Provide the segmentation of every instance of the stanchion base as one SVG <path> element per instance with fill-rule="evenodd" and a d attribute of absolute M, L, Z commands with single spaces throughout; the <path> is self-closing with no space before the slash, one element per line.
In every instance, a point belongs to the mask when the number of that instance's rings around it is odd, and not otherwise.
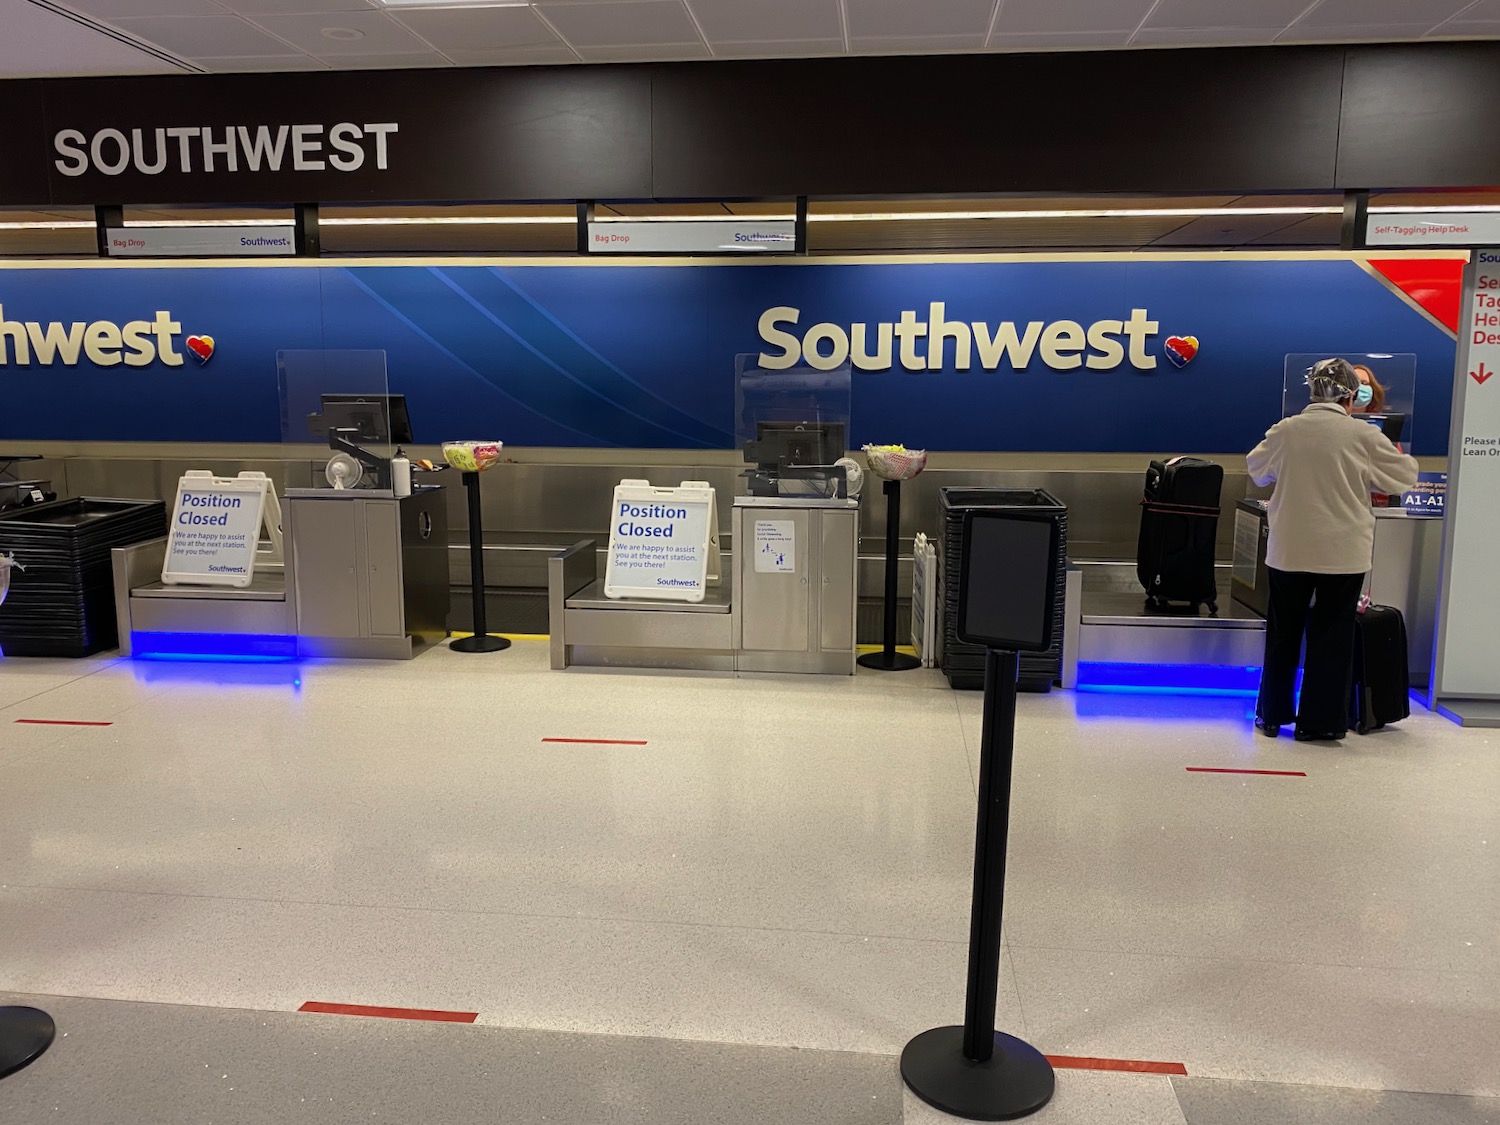
<path fill-rule="evenodd" d="M 19 1070 L 36 1060 L 53 1042 L 56 1032 L 54 1021 L 46 1012 L 30 1007 L 8 1006 L 0 1008 L 0 1079 Z"/>
<path fill-rule="evenodd" d="M 472 636 L 454 639 L 449 646 L 451 650 L 468 653 L 481 653 L 501 651 L 510 647 L 511 643 L 510 639 L 504 637 L 488 634 L 477 634 Z"/>
<path fill-rule="evenodd" d="M 1004 1033 L 996 1033 L 994 1055 L 987 1063 L 976 1063 L 963 1056 L 964 1029 L 960 1025 L 927 1030 L 908 1043 L 901 1057 L 901 1075 L 908 1086 L 925 1102 L 946 1113 L 973 1120 L 996 1121 L 1024 1117 L 1043 1108 L 1055 1091 L 1055 1072 L 1046 1058 L 1030 1044 Z"/>
<path fill-rule="evenodd" d="M 915 669 L 921 667 L 921 660 L 913 655 L 894 651 L 888 654 L 883 650 L 863 654 L 857 658 L 857 664 L 862 667 L 887 671 L 902 671 Z"/>

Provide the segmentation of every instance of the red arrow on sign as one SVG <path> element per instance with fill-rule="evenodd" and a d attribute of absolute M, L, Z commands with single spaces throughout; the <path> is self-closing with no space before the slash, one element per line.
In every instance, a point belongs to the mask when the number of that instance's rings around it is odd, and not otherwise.
<path fill-rule="evenodd" d="M 1469 374 L 1476 382 L 1481 385 L 1494 375 L 1495 371 L 1487 371 L 1484 364 L 1480 363 L 1478 372 L 1471 371 Z"/>

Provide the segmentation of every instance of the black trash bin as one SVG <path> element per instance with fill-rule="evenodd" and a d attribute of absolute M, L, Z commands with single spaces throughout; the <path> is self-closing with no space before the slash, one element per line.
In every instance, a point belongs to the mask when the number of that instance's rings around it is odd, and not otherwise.
<path fill-rule="evenodd" d="M 962 559 L 964 512 L 974 508 L 1022 508 L 1056 513 L 1060 527 L 1058 572 L 1053 625 L 1053 646 L 1045 652 L 1020 654 L 1019 689 L 1030 692 L 1048 692 L 1061 675 L 1067 547 L 1067 506 L 1043 489 L 1013 489 L 949 487 L 939 489 L 940 511 L 943 519 L 941 576 L 939 594 L 944 614 L 944 635 L 942 668 L 952 688 L 964 690 L 983 690 L 984 682 L 985 648 L 962 643 L 957 637 L 958 577 L 956 572 L 957 560 Z"/>
<path fill-rule="evenodd" d="M 14 555 L 21 569 L 12 573 L 9 594 L 0 609 L 0 652 L 12 656 L 84 657 L 119 645 L 111 557 L 111 549 L 165 536 L 168 529 L 164 501 L 89 498 L 56 501 L 0 512 L 0 554 Z"/>

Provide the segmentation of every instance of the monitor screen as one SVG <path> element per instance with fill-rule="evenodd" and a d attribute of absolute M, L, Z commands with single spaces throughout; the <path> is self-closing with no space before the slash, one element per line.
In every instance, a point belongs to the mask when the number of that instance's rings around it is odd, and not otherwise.
<path fill-rule="evenodd" d="M 379 443 L 410 443 L 414 440 L 404 395 L 356 394 L 323 394 L 321 398 L 322 414 L 309 417 L 309 428 L 315 436 L 338 430 L 351 441 Z"/>
<path fill-rule="evenodd" d="M 767 467 L 830 466 L 846 452 L 844 423 L 824 422 L 757 421 L 757 441 L 747 444 L 745 452 L 748 462 Z"/>
<path fill-rule="evenodd" d="M 961 563 L 958 633 L 963 642 L 1016 651 L 1044 651 L 1050 647 L 1056 594 L 1059 530 L 1055 519 L 997 509 L 975 509 L 966 514 L 965 548 Z"/>

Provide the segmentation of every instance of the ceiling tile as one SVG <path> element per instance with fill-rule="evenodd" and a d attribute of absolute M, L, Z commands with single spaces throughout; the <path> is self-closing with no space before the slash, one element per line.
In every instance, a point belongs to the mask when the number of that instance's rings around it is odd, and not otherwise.
<path fill-rule="evenodd" d="M 1299 23 L 1286 30 L 1279 41 L 1284 43 L 1313 42 L 1392 41 L 1419 39 L 1428 29 L 1430 25 L 1405 23 L 1401 24 L 1334 26 L 1312 26 Z"/>
<path fill-rule="evenodd" d="M 802 39 L 837 38 L 842 42 L 842 29 L 837 0 L 759 0 L 753 4 L 743 0 L 688 0 L 705 36 L 714 44 L 722 41 L 765 42 Z"/>
<path fill-rule="evenodd" d="M 1151 8 L 1153 0 L 1004 0 L 993 29 L 996 35 L 1004 33 L 1134 31 Z"/>
<path fill-rule="evenodd" d="M 1145 46 L 1162 45 L 1185 46 L 1215 46 L 1268 44 L 1284 31 L 1283 26 L 1258 28 L 1238 27 L 1220 28 L 1144 27 L 1131 41 L 1132 45 Z"/>
<path fill-rule="evenodd" d="M 1298 26 L 1329 27 L 1413 25 L 1421 24 L 1429 28 L 1441 23 L 1468 6 L 1471 0 L 1324 0 L 1300 20 Z"/>
<path fill-rule="evenodd" d="M 993 0 L 924 0 L 920 4 L 907 0 L 845 0 L 850 37 L 910 38 L 942 35 L 987 34 L 994 7 Z"/>
<path fill-rule="evenodd" d="M 616 45 L 612 46 L 576 47 L 583 59 L 590 62 L 628 62 L 665 61 L 707 58 L 711 57 L 709 50 L 700 41 L 695 43 L 643 45 Z"/>
<path fill-rule="evenodd" d="M 390 16 L 440 50 L 456 49 L 474 51 L 537 46 L 559 46 L 561 40 L 529 7 L 424 10 L 420 9 L 393 11 Z"/>
<path fill-rule="evenodd" d="M 719 57 L 757 57 L 770 58 L 823 56 L 841 54 L 845 51 L 842 38 L 792 41 L 751 41 L 717 42 L 713 43 L 715 55 Z"/>
<path fill-rule="evenodd" d="M 864 54 L 961 51 L 981 50 L 985 45 L 985 37 L 982 33 L 958 35 L 897 36 L 876 36 L 850 39 L 851 49 Z"/>
<path fill-rule="evenodd" d="M 190 58 L 287 54 L 297 54 L 294 49 L 237 17 L 223 15 L 115 19 L 109 21 L 119 28 L 176 54 Z"/>
<path fill-rule="evenodd" d="M 634 44 L 682 44 L 701 43 L 701 39 L 687 11 L 678 0 L 617 0 L 613 2 L 567 3 L 544 3 L 536 5 L 537 9 L 569 43 L 576 47 L 603 47 Z"/>
<path fill-rule="evenodd" d="M 1129 39 L 1129 32 L 1124 30 L 1096 31 L 1008 34 L 997 32 L 989 38 L 989 47 L 1000 49 L 1042 49 L 1051 48 L 1068 49 L 1094 47 L 1124 47 Z"/>
<path fill-rule="evenodd" d="M 426 51 L 388 54 L 358 55 L 325 55 L 320 59 L 334 69 L 343 70 L 368 70 L 446 67 L 452 65 L 446 57 L 436 52 Z"/>
<path fill-rule="evenodd" d="M 379 54 L 390 55 L 428 51 L 428 46 L 380 11 L 266 15 L 255 18 L 257 24 L 311 54 L 321 57 Z"/>
<path fill-rule="evenodd" d="M 1257 0 L 1253 4 L 1243 0 L 1160 0 L 1147 19 L 1145 26 L 1151 28 L 1247 28 L 1284 27 L 1299 17 L 1309 6 L 1309 0 Z"/>
<path fill-rule="evenodd" d="M 209 60 L 208 69 L 214 73 L 285 72 L 329 69 L 327 65 L 315 59 L 303 55 L 285 56 L 222 57 Z"/>
<path fill-rule="evenodd" d="M 178 73 L 178 67 L 145 51 L 83 25 L 77 21 L 20 0 L 0 0 L 0 73 L 9 78 L 73 75 L 150 73 Z"/>
<path fill-rule="evenodd" d="M 578 62 L 578 57 L 567 45 L 558 44 L 554 46 L 539 46 L 494 50 L 444 50 L 445 54 L 458 66 L 536 65 L 574 63 Z"/>
<path fill-rule="evenodd" d="M 379 6 L 373 0 L 216 0 L 223 6 L 239 13 L 254 16 L 266 14 L 304 13 L 369 10 Z"/>
<path fill-rule="evenodd" d="M 79 13 L 107 20 L 156 16 L 175 16 L 198 15 L 222 16 L 226 14 L 225 9 L 211 0 L 70 0 L 68 8 Z"/>

